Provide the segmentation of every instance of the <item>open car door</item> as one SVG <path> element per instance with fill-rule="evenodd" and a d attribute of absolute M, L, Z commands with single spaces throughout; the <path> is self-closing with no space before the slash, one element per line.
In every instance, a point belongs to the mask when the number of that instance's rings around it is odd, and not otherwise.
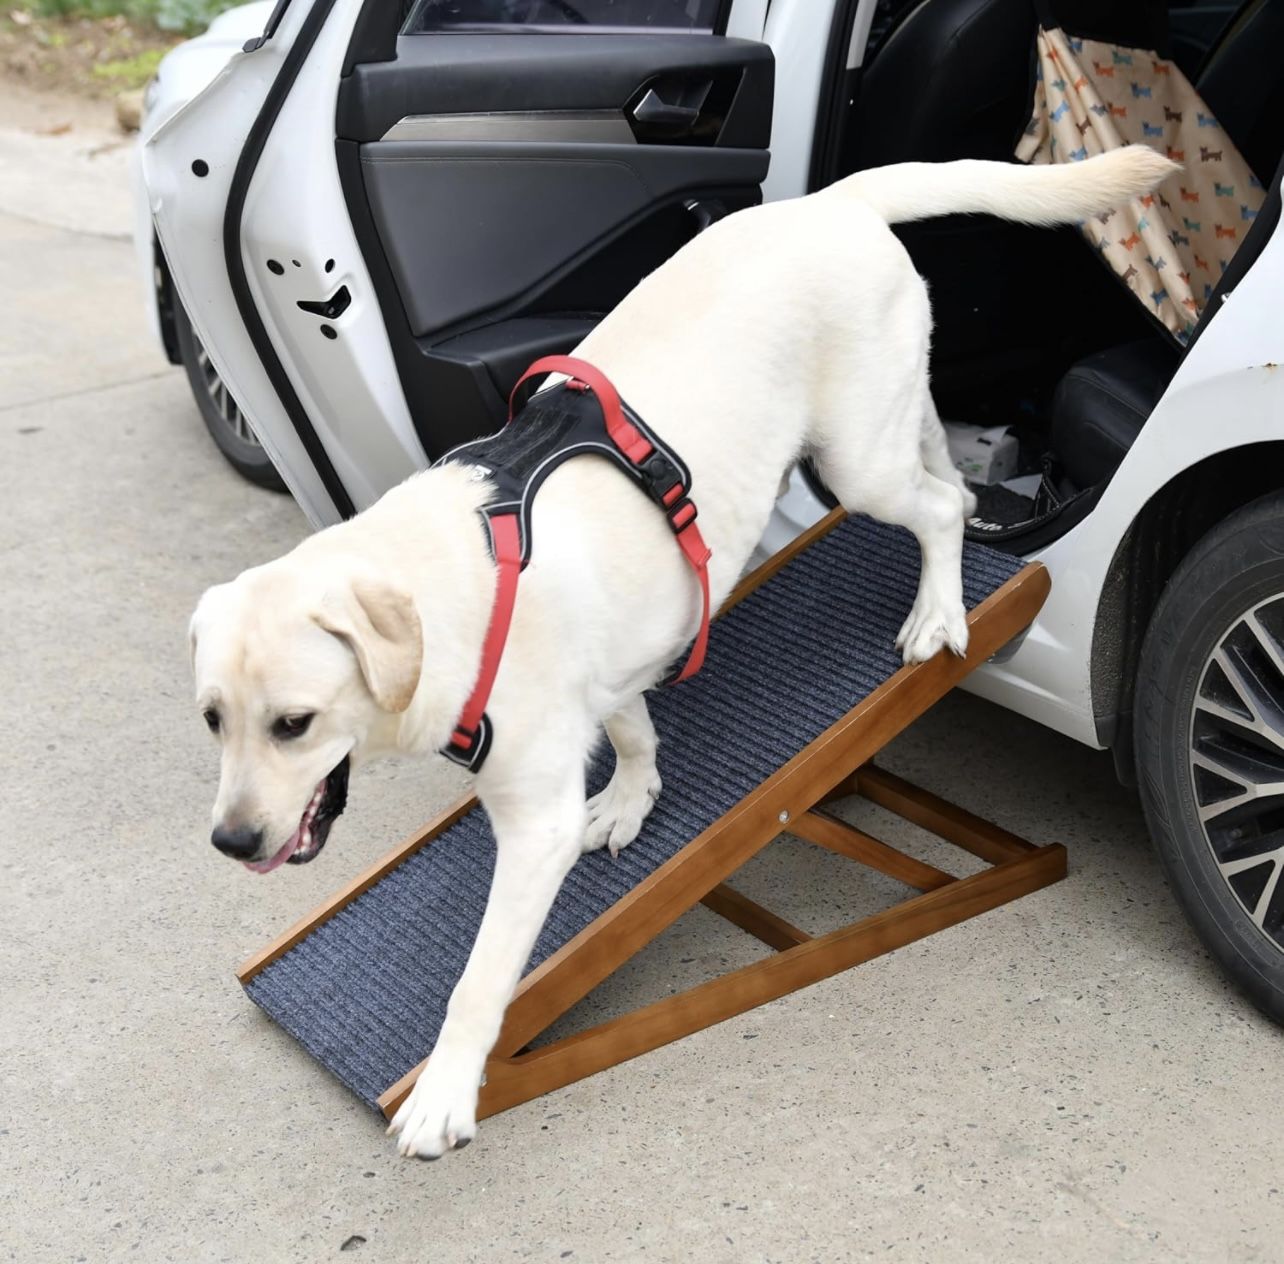
<path fill-rule="evenodd" d="M 629 289 L 709 222 L 760 199 L 769 159 L 774 63 L 767 44 L 726 36 L 730 0 L 416 0 L 279 0 L 262 38 L 251 41 L 210 87 L 148 138 L 144 168 L 162 250 L 201 341 L 306 512 L 319 525 L 346 516 L 454 445 L 500 425 L 507 392 L 531 359 L 571 349 Z"/>

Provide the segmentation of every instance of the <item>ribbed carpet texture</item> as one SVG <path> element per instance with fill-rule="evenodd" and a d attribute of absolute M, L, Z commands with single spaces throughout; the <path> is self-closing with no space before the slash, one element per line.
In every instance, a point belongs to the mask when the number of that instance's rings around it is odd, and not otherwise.
<path fill-rule="evenodd" d="M 919 572 L 919 546 L 907 532 L 855 516 L 828 533 L 713 626 L 706 665 L 693 680 L 648 696 L 660 743 L 661 796 L 637 839 L 615 860 L 604 850 L 585 856 L 573 868 L 540 935 L 528 969 L 545 960 L 895 673 L 902 664 L 892 642 L 913 601 Z M 494 861 L 494 843 L 485 813 L 478 808 L 411 857 L 248 983 L 247 994 L 315 1058 L 373 1108 L 377 1097 L 430 1052 L 481 920 Z M 965 598 L 972 608 L 1021 569 L 1021 561 L 969 543 L 964 554 Z M 588 775 L 591 793 L 607 783 L 614 755 L 605 741 Z"/>

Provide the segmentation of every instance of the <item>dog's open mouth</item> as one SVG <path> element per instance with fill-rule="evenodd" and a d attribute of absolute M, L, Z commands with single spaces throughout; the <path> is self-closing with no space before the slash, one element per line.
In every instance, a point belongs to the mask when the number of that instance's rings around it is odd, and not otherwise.
<path fill-rule="evenodd" d="M 303 864 L 315 858 L 324 846 L 333 823 L 345 809 L 351 759 L 346 756 L 318 785 L 302 815 L 298 826 L 290 838 L 276 854 L 264 861 L 243 861 L 246 867 L 260 874 L 271 872 L 284 863 Z"/>

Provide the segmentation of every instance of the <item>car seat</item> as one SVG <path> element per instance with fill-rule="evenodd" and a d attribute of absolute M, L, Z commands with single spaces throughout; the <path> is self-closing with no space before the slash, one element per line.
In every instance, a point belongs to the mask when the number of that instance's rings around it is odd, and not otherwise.
<path fill-rule="evenodd" d="M 931 290 L 936 317 L 932 370 L 939 395 L 976 386 L 983 393 L 997 382 L 1038 384 L 1053 379 L 1085 349 L 1085 337 L 1092 349 L 1145 335 L 1145 318 L 1124 301 L 1114 280 L 1102 269 L 1084 268 L 1084 248 L 1075 229 L 1035 229 L 984 217 L 955 216 L 896 228 Z M 844 165 L 849 171 L 901 161 L 945 161 L 966 157 L 1011 161 L 1016 142 L 1031 114 L 1033 51 L 1038 18 L 1033 0 L 928 0 L 909 11 L 886 36 L 862 75 L 854 119 L 849 128 Z M 1057 20 L 1119 42 L 1165 44 L 1167 9 L 1163 0 L 1118 6 L 1113 0 L 1077 0 L 1057 6 Z M 1043 277 L 1060 292 L 1052 308 L 1031 277 Z"/>
<path fill-rule="evenodd" d="M 1108 478 L 1121 461 L 1166 388 L 1180 360 L 1180 351 L 1172 340 L 1158 335 L 1094 353 L 1073 366 L 1058 383 L 1052 402 L 1051 447 L 1060 457 L 1065 473 L 1077 489 L 1091 487 Z"/>
<path fill-rule="evenodd" d="M 1124 458 L 1178 367 L 1182 355 L 1158 326 L 1148 338 L 1123 343 L 1079 360 L 1062 378 L 1053 396 L 1050 442 L 1072 484 L 1082 489 L 1107 480 Z M 1263 181 L 1279 168 L 1284 150 L 1284 83 L 1273 65 L 1284 35 L 1284 0 L 1249 0 L 1207 59 L 1196 86 L 1232 140 Z M 1255 257 L 1262 241 L 1273 231 L 1280 212 L 1280 179 L 1277 173 L 1268 201 L 1214 293 L 1204 322 L 1220 308 L 1221 296 L 1234 287 Z"/>

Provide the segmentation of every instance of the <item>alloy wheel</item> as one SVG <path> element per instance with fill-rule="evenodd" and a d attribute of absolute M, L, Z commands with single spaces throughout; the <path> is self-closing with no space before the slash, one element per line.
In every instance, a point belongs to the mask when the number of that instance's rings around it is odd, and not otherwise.
<path fill-rule="evenodd" d="M 196 354 L 196 361 L 208 395 L 216 413 L 234 436 L 243 442 L 257 447 L 261 446 L 251 426 L 224 383 L 205 349 L 193 331 L 192 337 Z"/>
<path fill-rule="evenodd" d="M 1256 604 L 1237 619 L 1216 644 L 1203 666 L 1191 713 L 1190 770 L 1200 827 L 1218 870 L 1250 921 L 1279 951 L 1284 948 L 1284 593 Z"/>

